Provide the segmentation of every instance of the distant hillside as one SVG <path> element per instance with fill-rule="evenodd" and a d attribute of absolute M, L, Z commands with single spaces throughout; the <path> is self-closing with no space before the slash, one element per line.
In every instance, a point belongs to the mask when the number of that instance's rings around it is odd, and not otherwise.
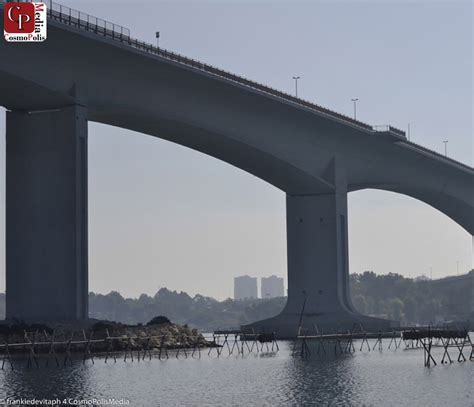
<path fill-rule="evenodd" d="M 112 320 L 130 323 L 146 322 L 156 315 L 165 315 L 174 322 L 181 324 L 185 324 L 205 330 L 234 327 L 279 313 L 286 303 L 286 298 L 278 298 L 265 300 L 257 299 L 253 300 L 237 301 L 229 299 L 221 302 L 209 297 L 198 295 L 191 297 L 183 292 L 171 291 L 163 287 L 153 297 L 143 294 L 137 299 L 124 299 L 118 292 L 112 292 L 106 295 L 90 293 L 89 298 L 90 316 L 95 318 Z"/>
<path fill-rule="evenodd" d="M 431 280 L 423 276 L 414 279 L 406 278 L 397 274 L 377 275 L 372 272 L 365 272 L 361 274 L 354 274 L 350 276 L 351 295 L 354 306 L 362 313 L 369 315 L 374 315 L 400 321 L 405 325 L 417 324 L 432 324 L 445 321 L 464 321 L 469 320 L 474 321 L 474 270 L 466 274 L 456 277 L 449 277 L 435 280 Z"/>
<path fill-rule="evenodd" d="M 425 324 L 454 320 L 474 320 L 474 270 L 466 275 L 431 281 L 425 278 L 409 279 L 397 274 L 377 275 L 372 272 L 350 275 L 351 293 L 354 305 L 362 313 L 397 320 L 407 325 L 416 323 Z M 153 297 L 143 294 L 138 298 L 124 298 L 117 292 L 112 292 L 106 295 L 89 293 L 89 313 L 90 317 L 132 324 L 146 322 L 156 315 L 164 315 L 174 322 L 208 331 L 220 328 L 230 328 L 276 315 L 284 308 L 286 298 L 244 300 L 235 301 L 230 299 L 222 301 L 200 295 L 192 297 L 183 292 L 171 291 L 163 287 Z M 5 294 L 0 294 L 0 317 L 5 318 Z"/>

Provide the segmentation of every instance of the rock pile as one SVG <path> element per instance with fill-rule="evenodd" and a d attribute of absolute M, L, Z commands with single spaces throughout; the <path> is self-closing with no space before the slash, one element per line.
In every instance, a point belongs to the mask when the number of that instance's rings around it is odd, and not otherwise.
<path fill-rule="evenodd" d="M 4 324 L 0 328 L 0 344 L 9 344 L 11 352 L 16 353 L 29 352 L 33 343 L 36 353 L 47 352 L 53 342 L 55 352 L 69 351 L 74 352 L 82 352 L 87 345 L 91 352 L 98 352 L 134 350 L 175 349 L 205 347 L 215 346 L 213 342 L 208 341 L 195 329 L 172 323 L 165 317 L 155 317 L 147 325 L 129 325 L 107 321 L 91 321 L 76 323 L 58 323 L 53 325 L 37 323 L 33 324 L 15 323 L 8 325 Z"/>

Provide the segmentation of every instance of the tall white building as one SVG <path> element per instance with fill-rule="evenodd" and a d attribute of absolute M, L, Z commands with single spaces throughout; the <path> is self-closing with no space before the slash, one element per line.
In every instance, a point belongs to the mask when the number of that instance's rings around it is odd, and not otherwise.
<path fill-rule="evenodd" d="M 237 300 L 247 299 L 254 298 L 258 298 L 257 282 L 257 278 L 252 277 L 245 275 L 246 276 L 234 277 L 234 299 Z"/>
<path fill-rule="evenodd" d="M 261 298 L 267 298 L 284 297 L 284 279 L 273 275 L 267 278 L 263 277 L 261 279 Z"/>

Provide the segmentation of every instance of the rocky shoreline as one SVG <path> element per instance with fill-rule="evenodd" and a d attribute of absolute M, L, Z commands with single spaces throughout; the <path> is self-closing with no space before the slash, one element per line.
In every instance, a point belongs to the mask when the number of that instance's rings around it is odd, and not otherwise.
<path fill-rule="evenodd" d="M 0 352 L 4 352 L 8 346 L 8 352 L 12 354 L 33 352 L 37 354 L 45 353 L 82 352 L 101 353 L 127 351 L 141 351 L 166 350 L 193 348 L 206 348 L 216 346 L 214 342 L 206 340 L 198 330 L 181 325 L 172 323 L 164 317 L 155 318 L 146 325 L 129 325 L 108 321 L 91 320 L 75 323 L 57 323 L 53 324 L 41 323 L 18 323 L 4 324 L 0 326 Z"/>

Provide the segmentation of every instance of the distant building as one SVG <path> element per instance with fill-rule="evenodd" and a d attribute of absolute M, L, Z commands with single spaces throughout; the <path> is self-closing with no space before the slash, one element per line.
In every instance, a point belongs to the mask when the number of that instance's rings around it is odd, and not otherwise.
<path fill-rule="evenodd" d="M 247 299 L 254 298 L 258 298 L 257 282 L 257 278 L 252 277 L 245 275 L 247 276 L 234 277 L 234 299 L 237 300 Z"/>
<path fill-rule="evenodd" d="M 267 298 L 284 297 L 284 279 L 273 275 L 267 278 L 263 277 L 261 280 L 261 298 Z"/>

